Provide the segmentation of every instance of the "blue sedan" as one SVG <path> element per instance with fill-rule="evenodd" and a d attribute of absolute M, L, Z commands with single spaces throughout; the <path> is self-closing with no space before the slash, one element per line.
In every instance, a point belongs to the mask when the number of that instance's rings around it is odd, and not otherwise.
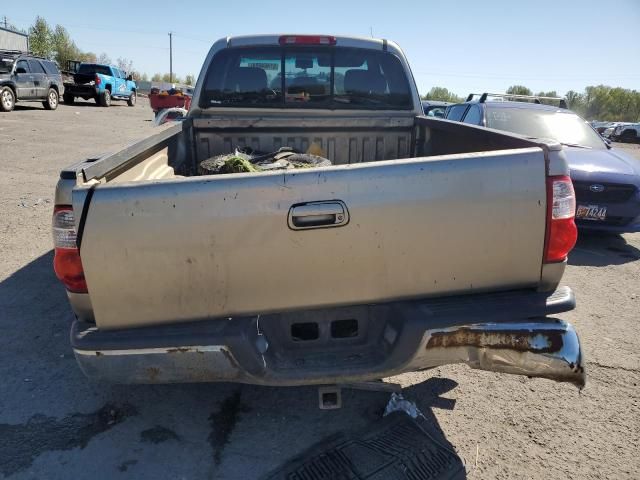
<path fill-rule="evenodd" d="M 569 110 L 548 105 L 509 101 L 491 101 L 481 97 L 481 101 L 470 101 L 449 106 L 446 113 L 446 119 L 475 124 L 537 138 L 551 138 L 563 144 L 576 194 L 576 223 L 580 229 L 623 233 L 640 232 L 640 161 L 613 147 L 606 141 L 583 119 Z"/>

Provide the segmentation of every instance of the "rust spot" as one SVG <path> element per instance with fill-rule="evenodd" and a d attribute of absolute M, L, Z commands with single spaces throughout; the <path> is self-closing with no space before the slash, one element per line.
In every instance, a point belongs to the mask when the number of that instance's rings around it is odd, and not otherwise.
<path fill-rule="evenodd" d="M 160 373 L 160 369 L 156 367 L 148 367 L 146 370 L 148 376 L 151 381 L 154 382 L 156 381 Z"/>
<path fill-rule="evenodd" d="M 184 353 L 189 352 L 192 350 L 190 348 L 186 347 L 177 347 L 175 348 L 171 348 L 167 350 L 167 353 Z"/>
<path fill-rule="evenodd" d="M 466 328 L 462 328 L 452 332 L 438 332 L 433 334 L 427 344 L 426 349 L 439 348 L 471 347 L 514 350 L 519 351 L 535 351 L 541 353 L 558 352 L 563 347 L 562 332 L 554 330 L 530 332 L 521 330 L 492 332 L 487 332 Z"/>

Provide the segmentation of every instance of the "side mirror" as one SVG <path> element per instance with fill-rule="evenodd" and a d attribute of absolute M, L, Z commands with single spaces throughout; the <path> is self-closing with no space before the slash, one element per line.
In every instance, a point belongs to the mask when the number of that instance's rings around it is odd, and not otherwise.
<path fill-rule="evenodd" d="M 129 75 L 125 78 L 129 81 L 132 81 L 133 80 L 133 76 L 131 75 Z"/>

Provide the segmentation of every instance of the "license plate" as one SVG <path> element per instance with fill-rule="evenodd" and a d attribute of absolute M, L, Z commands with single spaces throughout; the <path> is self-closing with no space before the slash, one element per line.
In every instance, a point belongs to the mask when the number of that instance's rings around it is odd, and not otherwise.
<path fill-rule="evenodd" d="M 606 218 L 607 207 L 600 206 L 596 205 L 578 205 L 576 212 L 576 219 L 584 220 L 599 221 L 604 221 Z"/>

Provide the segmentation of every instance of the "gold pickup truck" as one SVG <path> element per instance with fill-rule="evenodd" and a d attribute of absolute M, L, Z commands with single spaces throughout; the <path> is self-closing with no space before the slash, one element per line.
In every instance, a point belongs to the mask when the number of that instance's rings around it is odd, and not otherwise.
<path fill-rule="evenodd" d="M 122 383 L 147 383 L 227 381 L 269 385 L 299 385 L 363 381 L 454 363 L 465 363 L 473 368 L 567 381 L 582 387 L 585 381 L 583 356 L 576 331 L 558 316 L 576 306 L 571 289 L 559 286 L 568 254 L 576 240 L 574 193 L 560 144 L 424 116 L 407 59 L 392 41 L 328 36 L 268 35 L 224 38 L 213 45 L 201 71 L 186 120 L 117 153 L 84 160 L 62 171 L 56 192 L 53 225 L 56 275 L 65 284 L 76 319 L 71 327 L 71 343 L 81 369 L 89 378 Z M 331 161 L 331 166 L 201 176 L 198 167 L 204 160 L 236 151 L 273 152 L 283 147 L 315 153 Z"/>

